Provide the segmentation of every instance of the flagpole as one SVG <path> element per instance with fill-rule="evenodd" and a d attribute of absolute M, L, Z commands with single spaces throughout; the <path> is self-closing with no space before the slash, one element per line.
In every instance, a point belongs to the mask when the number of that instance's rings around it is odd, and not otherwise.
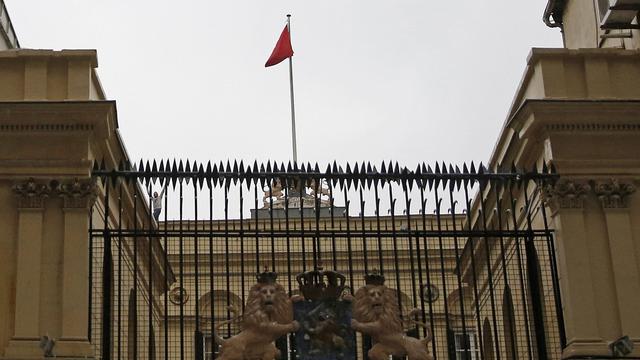
<path fill-rule="evenodd" d="M 289 72 L 290 88 L 291 110 L 292 132 L 292 140 L 293 156 L 293 160 L 294 164 L 297 163 L 297 148 L 296 135 L 295 114 L 294 97 L 293 78 L 293 74 L 292 55 L 289 58 Z M 291 33 L 291 26 L 290 21 L 291 15 L 287 13 L 287 27 L 290 35 Z"/>

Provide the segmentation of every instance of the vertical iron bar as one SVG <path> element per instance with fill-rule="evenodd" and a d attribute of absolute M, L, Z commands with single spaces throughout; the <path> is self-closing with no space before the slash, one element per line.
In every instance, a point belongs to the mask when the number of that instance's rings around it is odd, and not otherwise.
<path fill-rule="evenodd" d="M 299 191 L 299 212 L 300 224 L 301 228 L 300 230 L 300 234 L 302 261 L 302 272 L 306 272 L 306 244 L 305 237 L 304 214 L 304 195 L 306 191 L 305 186 L 304 180 L 300 176 L 297 180 L 298 182 L 297 186 L 300 188 L 296 189 Z"/>
<path fill-rule="evenodd" d="M 243 186 L 243 182 L 244 181 L 240 180 L 239 189 L 240 205 L 239 210 L 240 232 L 240 265 L 241 269 L 240 274 L 241 294 L 242 304 L 246 303 L 245 302 L 245 259 L 244 236 L 244 222 L 243 215 L 244 203 Z"/>
<path fill-rule="evenodd" d="M 153 329 L 153 310 L 154 302 L 153 283 L 154 279 L 153 272 L 153 242 L 157 235 L 157 229 L 154 229 L 154 220 L 152 215 L 153 209 L 152 201 L 150 199 L 147 213 L 148 217 L 148 221 L 149 235 L 147 236 L 148 246 L 148 299 L 149 304 L 148 305 L 148 359 L 152 359 L 155 345 L 155 339 L 151 340 L 154 335 L 155 336 Z M 151 186 L 150 179 L 149 181 L 149 189 Z"/>
<path fill-rule="evenodd" d="M 315 179 L 314 184 L 315 184 L 314 195 L 314 208 L 315 214 L 314 218 L 315 222 L 315 235 L 313 239 L 313 256 L 314 270 L 319 268 L 321 266 L 320 243 L 320 231 L 319 227 L 320 217 L 320 199 L 318 196 L 318 185 L 319 179 Z"/>
<path fill-rule="evenodd" d="M 273 214 L 274 210 L 273 205 L 272 186 L 275 179 L 269 179 L 273 181 L 268 181 L 268 188 L 270 196 L 269 199 L 270 199 L 269 218 L 270 224 L 269 231 L 270 235 L 271 257 L 271 268 L 273 272 L 276 272 L 275 244 L 274 229 L 274 221 Z"/>
<path fill-rule="evenodd" d="M 93 217 L 95 204 L 90 208 L 89 215 L 89 259 L 88 296 L 88 318 L 87 329 L 88 339 L 90 343 L 92 340 L 92 333 L 93 303 L 92 305 L 93 297 L 93 277 L 94 263 L 93 244 L 94 240 L 93 223 Z"/>
<path fill-rule="evenodd" d="M 535 252 L 534 236 L 532 228 L 531 209 L 531 204 L 527 192 L 529 184 L 525 182 L 524 188 L 525 204 L 525 208 L 527 220 L 527 229 L 528 235 L 525 244 L 525 249 L 527 256 L 527 276 L 531 291 L 534 327 L 536 336 L 536 344 L 539 359 L 546 360 L 548 357 L 547 352 L 545 328 L 544 330 L 543 305 L 541 302 L 540 281 L 538 277 L 537 266 L 534 262 L 536 257 Z"/>
<path fill-rule="evenodd" d="M 105 213 L 103 239 L 104 243 L 103 248 L 103 263 L 102 286 L 102 292 L 103 296 L 102 303 L 102 340 L 101 347 L 103 359 L 111 359 L 111 277 L 112 267 L 111 244 L 111 236 L 109 226 L 109 179 L 105 183 Z"/>
<path fill-rule="evenodd" d="M 422 311 L 422 317 L 423 321 L 426 320 L 426 316 L 424 308 L 424 300 L 427 300 L 429 311 L 429 321 L 431 334 L 435 337 L 433 306 L 432 302 L 429 298 L 425 299 L 425 296 L 429 296 L 429 294 L 425 294 L 424 288 L 430 289 L 431 284 L 429 251 L 426 233 L 427 232 L 426 219 L 426 201 L 424 193 L 426 183 L 420 185 L 421 212 L 423 236 L 423 242 L 425 261 L 426 281 L 426 285 L 422 283 L 422 279 L 420 280 L 421 292 L 423 295 L 423 303 L 421 307 Z M 436 341 L 432 339 L 431 343 L 433 359 L 437 360 Z M 426 329 L 423 332 L 423 336 L 427 336 Z M 421 271 L 419 276 L 422 276 Z"/>
<path fill-rule="evenodd" d="M 457 201 L 454 201 L 453 193 L 455 182 L 450 179 L 449 198 L 451 209 L 451 216 L 455 258 L 457 283 L 460 296 L 459 306 L 460 305 L 461 320 L 463 339 L 463 350 L 465 354 L 471 351 L 470 342 L 470 337 L 467 332 L 466 319 L 464 300 L 464 296 L 461 273 L 461 267 L 456 222 L 455 208 Z M 469 354 L 468 358 L 472 358 L 472 354 Z"/>
<path fill-rule="evenodd" d="M 410 211 L 411 201 L 409 197 L 409 192 L 405 179 L 403 185 L 403 190 L 405 197 L 405 208 L 407 225 L 406 226 L 407 238 L 408 242 L 410 270 L 411 284 L 413 304 L 413 308 L 418 308 L 418 297 L 416 289 L 416 274 L 414 261 L 413 238 L 412 234 L 411 217 Z M 416 335 L 418 335 L 419 329 L 416 325 Z M 415 242 L 418 242 L 417 237 Z M 415 254 L 419 254 L 419 251 L 418 252 Z M 417 256 L 419 259 L 419 255 Z"/>
<path fill-rule="evenodd" d="M 333 193 L 333 186 L 330 178 L 327 181 L 329 190 L 330 212 L 330 222 L 331 230 L 335 232 L 335 217 L 334 213 L 335 207 Z M 335 235 L 331 236 L 332 246 L 332 256 L 333 270 L 336 271 L 338 270 L 337 260 L 336 237 Z M 350 285 L 353 286 L 353 284 Z"/>
<path fill-rule="evenodd" d="M 224 228 L 225 262 L 226 295 L 227 317 L 229 320 L 231 316 L 231 312 L 229 308 L 231 304 L 230 293 L 231 293 L 230 284 L 230 275 L 229 242 L 228 205 L 229 201 L 228 196 L 228 192 L 230 184 L 230 179 L 225 179 L 224 186 Z M 231 337 L 231 322 L 227 326 L 227 336 Z"/>
<path fill-rule="evenodd" d="M 260 183 L 256 181 L 254 189 L 254 202 L 255 224 L 255 247 L 256 269 L 256 274 L 259 274 L 261 271 L 260 265 L 259 236 L 259 226 L 258 195 L 258 184 Z"/>
<path fill-rule="evenodd" d="M 285 178 L 284 182 L 285 188 L 284 195 L 285 193 L 285 201 L 284 205 L 285 215 L 285 225 L 286 243 L 287 265 L 287 269 L 288 277 L 287 279 L 289 295 L 291 295 L 292 289 L 292 284 L 291 275 L 292 271 L 291 266 L 291 250 L 290 237 L 289 210 L 289 180 Z"/>
<path fill-rule="evenodd" d="M 361 225 L 362 239 L 364 267 L 364 273 L 368 275 L 368 256 L 367 241 L 365 229 L 365 202 L 363 198 L 363 189 L 364 185 L 359 187 L 360 205 L 360 213 Z"/>
<path fill-rule="evenodd" d="M 378 192 L 378 184 L 376 181 L 374 184 L 374 192 L 376 208 L 375 212 L 376 218 L 376 230 L 378 250 L 378 256 L 379 270 L 381 275 L 384 275 L 384 269 L 383 250 L 381 230 L 380 211 L 380 200 Z"/>
<path fill-rule="evenodd" d="M 118 295 L 117 300 L 117 314 L 116 318 L 118 323 L 117 328 L 118 335 L 117 350 L 117 356 L 118 360 L 122 359 L 121 358 L 122 338 L 121 326 L 122 320 L 122 289 L 121 285 L 122 279 L 122 242 L 123 244 L 122 235 L 122 215 L 123 211 L 122 206 L 122 201 L 123 187 L 121 181 L 119 185 L 118 206 L 118 258 L 117 273 L 118 271 L 117 280 L 117 291 Z"/>
<path fill-rule="evenodd" d="M 208 260 L 209 268 L 209 285 L 210 289 L 209 294 L 210 310 L 209 308 L 210 325 L 209 334 L 211 337 L 211 346 L 212 358 L 215 358 L 215 354 L 217 349 L 216 337 L 214 335 L 214 322 L 215 306 L 214 287 L 213 246 L 213 234 L 212 236 L 213 228 L 213 186 L 211 182 L 207 180 L 207 185 L 209 192 L 209 227 L 208 236 L 209 256 Z"/>
<path fill-rule="evenodd" d="M 103 284 L 103 301 L 102 324 L 102 359 L 111 359 L 111 310 L 111 283 L 112 279 L 111 275 L 112 269 L 111 242 L 111 231 L 107 227 L 104 231 L 104 242 L 103 265 L 103 278 L 102 276 Z"/>
<path fill-rule="evenodd" d="M 391 182 L 388 182 L 389 191 L 390 211 L 391 219 L 392 241 L 394 264 L 397 297 L 400 316 L 402 319 L 404 316 L 402 305 L 402 296 L 399 259 L 398 252 L 397 235 L 396 231 L 395 218 L 395 208 L 396 200 L 393 196 L 393 191 L 392 187 Z"/>
<path fill-rule="evenodd" d="M 476 324 L 479 335 L 479 344 L 481 354 L 483 359 L 488 358 L 485 356 L 484 341 L 483 339 L 486 334 L 484 334 L 480 315 L 480 306 L 479 304 L 480 300 L 478 292 L 477 275 L 475 259 L 475 251 L 474 236 L 471 234 L 468 239 L 468 243 L 470 251 L 471 266 L 472 272 L 472 279 L 474 295 L 474 301 L 476 316 Z M 470 233 L 473 231 L 473 227 L 471 215 L 471 205 L 468 192 L 468 183 L 464 183 L 464 188 L 465 202 L 466 212 L 467 226 Z"/>
<path fill-rule="evenodd" d="M 168 339 L 169 326 L 168 322 L 169 314 L 168 305 L 169 301 L 168 296 L 169 292 L 168 269 L 169 271 L 168 255 L 169 251 L 168 244 L 168 226 L 167 222 L 168 216 L 168 192 L 169 180 L 165 177 L 163 180 L 162 185 L 167 187 L 164 196 L 164 254 L 163 258 L 164 278 L 164 285 L 163 283 L 164 291 L 164 354 L 165 360 L 168 360 L 169 346 L 169 337 Z"/>
<path fill-rule="evenodd" d="M 508 271 L 506 257 L 506 252 L 504 244 L 504 240 L 502 224 L 502 200 L 499 196 L 501 188 L 496 188 L 495 192 L 496 196 L 496 209 L 495 213 L 497 217 L 498 226 L 499 234 L 500 256 L 502 266 L 503 280 L 505 284 L 505 288 L 511 288 L 509 282 L 508 275 Z M 517 349 L 517 343 L 516 334 L 510 338 L 511 342 L 512 342 L 511 347 L 513 350 Z M 525 320 L 525 324 L 528 324 L 527 317 L 526 304 L 526 300 L 523 304 Z M 531 350 L 530 346 L 528 353 L 530 360 L 532 357 Z M 503 321 L 511 321 L 508 319 L 503 319 Z M 528 326 L 524 326 L 527 330 L 528 333 Z M 529 340 L 527 341 L 527 345 L 529 346 Z M 503 189 L 505 184 L 500 184 L 503 185 Z"/>
<path fill-rule="evenodd" d="M 198 188 L 197 184 L 198 180 L 196 177 L 192 177 L 194 196 L 194 252 L 195 280 L 195 321 L 196 325 L 195 336 L 195 356 L 197 360 L 204 360 L 204 336 L 200 324 L 200 315 L 199 272 L 199 249 L 198 220 Z M 195 170 L 195 163 L 194 168 Z"/>
<path fill-rule="evenodd" d="M 441 274 L 441 279 L 443 288 L 443 292 L 445 297 L 444 302 L 444 318 L 445 316 L 446 344 L 447 352 L 450 357 L 455 357 L 455 344 L 450 343 L 453 339 L 449 338 L 452 331 L 449 315 L 449 311 L 447 298 L 449 294 L 447 289 L 447 285 L 445 273 L 446 273 L 444 257 L 443 232 L 442 230 L 441 207 L 442 199 L 439 197 L 438 190 L 439 183 L 434 184 L 434 194 L 436 206 L 436 218 L 438 239 Z"/>
<path fill-rule="evenodd" d="M 485 189 L 484 183 L 481 180 L 478 193 L 481 208 L 480 215 L 482 217 L 483 233 L 483 237 L 485 244 L 486 265 L 487 267 L 489 291 L 493 324 L 495 344 L 495 355 L 498 360 L 500 359 L 500 354 L 499 339 L 497 329 L 498 325 L 496 313 L 496 307 L 494 295 L 494 287 L 490 252 L 491 248 L 488 234 L 486 214 L 484 193 Z"/>
<path fill-rule="evenodd" d="M 133 285 L 134 289 L 133 293 L 133 314 L 134 322 L 133 327 L 134 331 L 133 348 L 133 354 L 134 360 L 137 360 L 138 356 L 138 300 L 138 238 L 140 235 L 138 229 L 138 212 L 137 208 L 138 198 L 138 181 L 137 177 L 134 177 L 133 185 L 134 189 L 134 209 L 133 220 L 134 224 L 133 235 Z M 130 308 L 129 311 L 132 311 Z"/>
<path fill-rule="evenodd" d="M 542 201 L 540 205 L 544 222 L 544 228 L 547 241 L 547 248 L 551 269 L 552 285 L 554 293 L 554 301 L 560 341 L 560 345 L 563 350 L 566 346 L 566 337 L 563 312 L 558 275 L 557 263 L 556 263 L 554 239 L 549 229 L 545 205 Z"/>
<path fill-rule="evenodd" d="M 518 265 L 518 270 L 520 285 L 520 293 L 522 304 L 524 310 L 525 330 L 527 341 L 527 346 L 530 357 L 532 353 L 531 340 L 529 327 L 528 312 L 528 303 L 526 293 L 525 281 L 523 271 L 523 266 L 519 235 L 519 227 L 517 223 L 515 208 L 515 201 L 511 190 L 509 190 L 511 207 L 510 211 L 512 216 L 514 235 L 514 239 L 516 251 L 516 257 Z"/>
<path fill-rule="evenodd" d="M 183 186 L 182 179 L 180 179 L 179 184 L 179 240 L 179 269 L 180 275 L 179 279 L 180 287 L 180 295 L 183 296 L 182 291 L 184 288 L 184 264 L 183 241 L 183 201 L 184 203 L 183 194 Z M 180 299 L 179 315 L 180 321 L 180 359 L 184 360 L 185 356 L 185 346 L 184 335 L 185 331 L 184 316 L 184 305 L 182 299 Z"/>

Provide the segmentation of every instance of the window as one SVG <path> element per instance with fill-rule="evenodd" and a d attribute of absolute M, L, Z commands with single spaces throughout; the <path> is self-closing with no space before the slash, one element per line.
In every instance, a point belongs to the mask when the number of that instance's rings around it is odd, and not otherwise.
<path fill-rule="evenodd" d="M 503 295 L 503 302 L 502 307 L 504 331 L 505 347 L 508 360 L 509 359 L 516 359 L 518 352 L 517 344 L 515 334 L 516 325 L 513 302 L 510 287 L 506 285 Z"/>
<path fill-rule="evenodd" d="M 457 332 L 454 334 L 455 344 L 456 360 L 473 360 L 480 359 L 480 355 L 479 350 L 477 343 L 477 335 L 472 331 L 468 330 L 465 332 Z"/>
<path fill-rule="evenodd" d="M 209 334 L 204 333 L 203 335 L 202 333 L 203 339 L 204 341 L 201 343 L 203 347 L 203 350 L 204 360 L 212 360 L 216 358 L 218 354 L 218 350 L 219 350 L 216 345 L 214 348 L 214 341 L 213 337 Z M 196 344 L 198 343 L 197 341 Z"/>
<path fill-rule="evenodd" d="M 484 354 L 484 359 L 489 360 L 494 360 L 494 347 L 493 336 L 491 326 L 489 319 L 485 317 L 483 325 L 482 337 Z"/>

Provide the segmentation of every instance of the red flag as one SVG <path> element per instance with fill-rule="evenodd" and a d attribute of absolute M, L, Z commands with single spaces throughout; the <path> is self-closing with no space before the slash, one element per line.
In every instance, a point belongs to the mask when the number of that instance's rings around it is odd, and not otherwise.
<path fill-rule="evenodd" d="M 277 64 L 294 55 L 291 43 L 290 34 L 287 26 L 285 26 L 275 47 L 271 55 L 267 61 L 264 67 L 269 67 Z"/>

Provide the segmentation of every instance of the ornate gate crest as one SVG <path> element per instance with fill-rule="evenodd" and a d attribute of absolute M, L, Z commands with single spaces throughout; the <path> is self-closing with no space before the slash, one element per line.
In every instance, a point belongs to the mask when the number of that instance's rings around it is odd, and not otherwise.
<path fill-rule="evenodd" d="M 300 358 L 306 360 L 343 360 L 355 359 L 355 335 L 350 325 L 351 321 L 351 295 L 343 296 L 345 289 L 345 278 L 342 274 L 332 271 L 324 271 L 320 268 L 316 270 L 298 274 L 296 278 L 304 300 L 294 303 L 294 317 L 300 324 L 300 328 L 296 334 L 296 344 Z"/>

